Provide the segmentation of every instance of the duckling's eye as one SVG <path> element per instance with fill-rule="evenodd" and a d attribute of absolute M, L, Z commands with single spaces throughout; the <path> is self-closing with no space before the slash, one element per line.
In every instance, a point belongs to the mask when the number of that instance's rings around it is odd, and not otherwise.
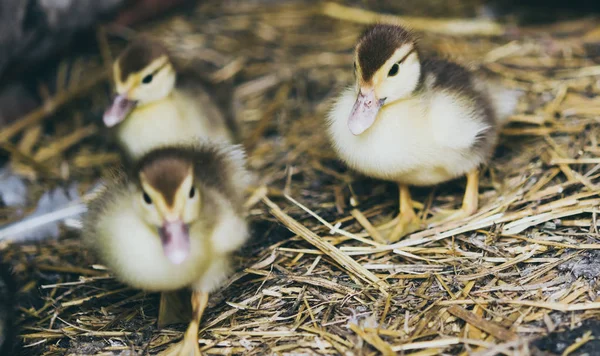
<path fill-rule="evenodd" d="M 143 194 L 143 198 L 146 204 L 150 205 L 151 203 L 152 205 L 152 200 L 149 195 L 145 192 Z"/>
<path fill-rule="evenodd" d="M 357 66 L 356 62 L 353 63 L 354 68 L 355 72 L 357 70 Z"/>
<path fill-rule="evenodd" d="M 195 195 L 195 188 L 192 186 L 189 192 L 189 197 L 190 199 L 194 197 Z"/>
<path fill-rule="evenodd" d="M 397 74 L 399 70 L 399 66 L 398 63 L 395 63 L 391 68 L 388 73 L 388 77 L 392 77 L 396 75 Z"/>
<path fill-rule="evenodd" d="M 151 74 L 146 75 L 142 80 L 143 85 L 144 84 L 149 84 L 153 79 L 153 75 Z"/>

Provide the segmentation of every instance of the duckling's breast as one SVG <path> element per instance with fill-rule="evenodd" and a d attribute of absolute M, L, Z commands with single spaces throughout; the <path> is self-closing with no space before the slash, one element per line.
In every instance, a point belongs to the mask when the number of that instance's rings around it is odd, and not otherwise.
<path fill-rule="evenodd" d="M 175 92 L 164 100 L 147 104 L 134 110 L 118 128 L 118 139 L 131 157 L 138 157 L 155 148 L 170 144 L 177 144 L 204 139 L 209 139 L 213 141 L 230 141 L 230 135 L 224 128 L 216 127 L 210 123 L 201 109 L 189 97 L 182 93 Z"/>
<path fill-rule="evenodd" d="M 213 264 L 223 265 L 224 256 L 213 253 L 209 239 L 191 238 L 190 254 L 184 262 L 178 265 L 171 263 L 164 254 L 161 242 L 156 230 L 144 223 L 137 215 L 128 199 L 123 198 L 116 201 L 100 218 L 97 224 L 97 235 L 95 243 L 99 256 L 119 280 L 133 287 L 151 291 L 165 291 L 178 289 L 196 284 L 203 281 L 209 270 L 214 269 Z M 198 235 L 193 226 L 190 230 L 190 235 Z"/>
<path fill-rule="evenodd" d="M 417 97 L 387 105 L 380 111 L 374 124 L 361 135 L 354 136 L 347 127 L 347 121 L 356 97 L 355 90 L 351 88 L 343 93 L 332 109 L 329 116 L 329 134 L 334 147 L 340 158 L 352 168 L 368 176 L 413 185 L 434 185 L 455 178 L 475 168 L 484 161 L 487 153 L 472 149 L 481 130 L 485 130 L 485 124 L 474 121 L 467 117 L 471 114 L 451 100 L 440 98 L 434 100 L 430 97 Z"/>

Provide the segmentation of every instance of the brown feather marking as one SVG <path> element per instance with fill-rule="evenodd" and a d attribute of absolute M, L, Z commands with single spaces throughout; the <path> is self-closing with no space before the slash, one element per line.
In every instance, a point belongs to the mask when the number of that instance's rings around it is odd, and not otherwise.
<path fill-rule="evenodd" d="M 378 24 L 367 29 L 359 39 L 357 46 L 358 63 L 361 69 L 363 81 L 370 82 L 377 70 L 393 55 L 395 51 L 403 45 L 409 43 L 414 43 L 414 39 L 411 33 L 407 30 L 399 26 L 392 25 Z"/>
<path fill-rule="evenodd" d="M 162 147 L 151 151 L 138 161 L 134 170 L 136 182 L 140 186 L 140 173 L 145 173 L 147 182 L 161 192 L 167 187 L 176 190 L 185 178 L 190 167 L 193 167 L 194 181 L 201 184 L 196 188 L 206 187 L 214 189 L 222 194 L 233 203 L 234 207 L 242 208 L 244 199 L 243 192 L 238 191 L 233 180 L 238 170 L 226 153 L 217 146 L 211 145 L 200 144 L 192 146 L 183 145 Z M 160 189 L 158 182 L 152 184 L 150 174 L 157 180 L 164 179 L 173 182 L 169 184 L 161 183 L 164 188 Z M 175 176 L 173 169 L 177 171 L 177 178 L 171 176 Z M 173 164 L 176 168 L 171 168 Z"/>
<path fill-rule="evenodd" d="M 438 58 L 427 58 L 421 62 L 421 90 L 425 83 L 425 79 L 428 75 L 432 75 L 436 79 L 428 85 L 432 87 L 429 89 L 443 90 L 447 92 L 454 93 L 458 96 L 466 97 L 473 102 L 473 106 L 477 111 L 473 113 L 490 127 L 488 129 L 480 133 L 478 138 L 473 145 L 473 149 L 482 152 L 488 160 L 492 156 L 498 129 L 495 116 L 490 99 L 487 94 L 477 91 L 474 86 L 474 80 L 473 73 L 464 67 L 456 63 L 446 60 Z"/>
<path fill-rule="evenodd" d="M 152 161 L 143 167 L 140 173 L 143 174 L 147 183 L 162 194 L 166 203 L 170 206 L 172 206 L 178 189 L 190 172 L 191 162 L 175 157 L 164 157 Z"/>
<path fill-rule="evenodd" d="M 150 64 L 154 60 L 162 56 L 168 56 L 168 52 L 164 46 L 160 43 L 146 38 L 140 38 L 129 45 L 118 58 L 118 62 L 121 73 L 121 81 L 125 82 L 130 75 L 140 71 Z"/>

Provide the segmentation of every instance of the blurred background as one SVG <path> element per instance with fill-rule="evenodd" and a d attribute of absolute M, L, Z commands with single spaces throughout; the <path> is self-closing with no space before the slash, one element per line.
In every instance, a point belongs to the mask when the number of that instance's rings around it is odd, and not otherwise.
<path fill-rule="evenodd" d="M 89 56 L 97 50 L 96 27 L 103 24 L 118 32 L 118 28 L 141 26 L 174 15 L 182 16 L 186 11 L 203 2 L 210 3 L 210 1 L 172 0 L 108 0 L 104 1 L 84 0 L 45 1 L 41 0 L 22 1 L 16 0 L 4 0 L 1 5 L 0 20 L 0 73 L 2 85 L 0 89 L 0 125 L 5 125 L 40 104 L 39 83 L 55 73 L 60 61 L 65 56 Z M 596 1 L 588 0 L 558 1 L 526 0 L 428 0 L 416 2 L 405 0 L 393 1 L 377 0 L 339 2 L 347 5 L 376 10 L 396 15 L 439 18 L 457 17 L 479 19 L 491 19 L 506 24 L 538 25 L 562 20 L 583 18 L 592 16 L 600 11 L 600 6 Z M 247 0 L 243 1 L 225 1 L 226 6 L 262 6 L 266 8 L 284 3 L 294 4 L 300 1 Z M 320 6 L 323 2 L 307 0 L 303 2 L 307 8 Z M 52 93 L 52 85 L 47 90 Z"/>

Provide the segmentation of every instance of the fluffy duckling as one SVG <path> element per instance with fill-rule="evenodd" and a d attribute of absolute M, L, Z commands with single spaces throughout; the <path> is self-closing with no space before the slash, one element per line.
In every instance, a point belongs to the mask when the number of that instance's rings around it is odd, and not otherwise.
<path fill-rule="evenodd" d="M 400 214 L 389 239 L 394 242 L 404 235 L 418 229 L 421 224 L 413 209 L 409 189 L 409 185 L 424 186 L 434 185 L 466 174 L 467 186 L 460 215 L 472 215 L 478 208 L 478 168 L 489 160 L 496 144 L 500 126 L 516 106 L 518 96 L 507 90 L 495 92 L 492 86 L 478 79 L 461 65 L 440 59 L 423 58 L 411 33 L 400 26 L 388 25 L 375 25 L 364 33 L 355 47 L 355 84 L 341 93 L 328 115 L 328 133 L 338 156 L 352 168 L 368 176 L 398 182 L 400 195 Z"/>
<path fill-rule="evenodd" d="M 143 156 L 130 176 L 125 178 L 123 173 L 98 197 L 90 203 L 85 229 L 84 238 L 105 265 L 110 268 L 118 279 L 133 287 L 149 291 L 173 292 L 187 287 L 192 290 L 192 300 L 193 319 L 189 325 L 182 343 L 173 346 L 164 355 L 199 355 L 198 332 L 201 317 L 208 301 L 208 296 L 228 275 L 231 253 L 242 245 L 249 236 L 245 219 L 244 194 L 249 182 L 249 175 L 246 170 L 243 151 L 238 147 L 205 144 L 193 146 L 172 146 L 156 149 Z"/>
<path fill-rule="evenodd" d="M 174 144 L 201 138 L 209 138 L 215 141 L 232 142 L 231 126 L 217 107 L 196 76 L 192 73 L 176 66 L 166 48 L 158 42 L 146 38 L 142 38 L 135 41 L 126 48 L 113 64 L 113 75 L 117 93 L 111 105 L 104 114 L 103 119 L 105 125 L 110 128 L 115 127 L 115 134 L 120 145 L 131 158 L 137 158 L 152 149 L 167 144 Z"/>

